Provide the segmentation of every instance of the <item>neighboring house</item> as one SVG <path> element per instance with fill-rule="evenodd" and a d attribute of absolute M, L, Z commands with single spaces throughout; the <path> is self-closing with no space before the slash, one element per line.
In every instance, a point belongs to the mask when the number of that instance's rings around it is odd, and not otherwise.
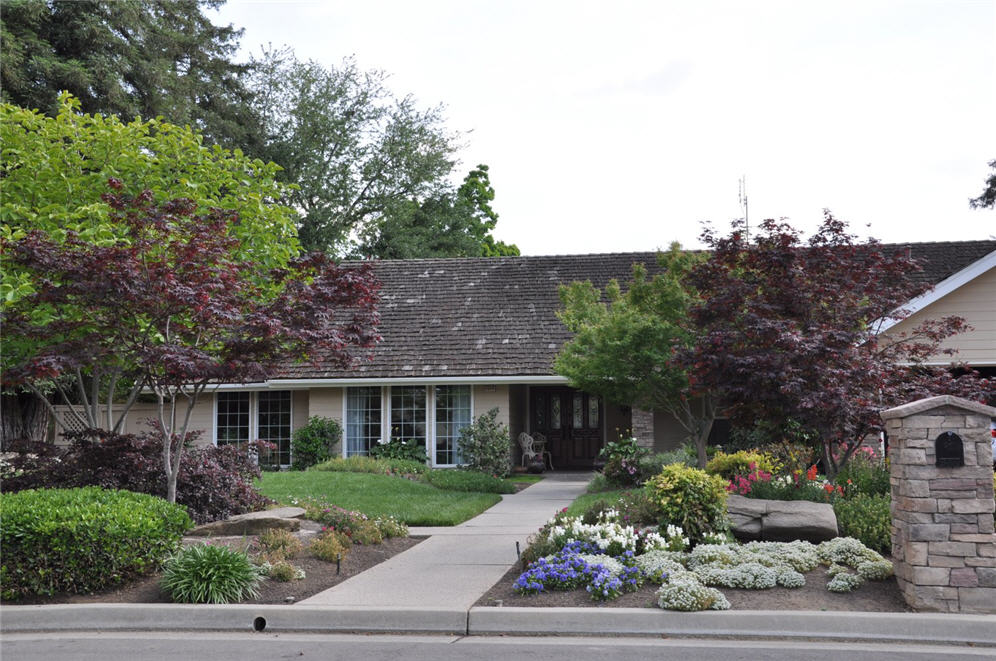
<path fill-rule="evenodd" d="M 556 468 L 590 468 L 604 442 L 632 433 L 642 439 L 651 438 L 658 451 L 681 444 L 685 433 L 670 416 L 605 402 L 595 396 L 569 388 L 565 379 L 553 372 L 552 363 L 561 346 L 571 336 L 554 314 L 559 306 L 558 285 L 585 279 L 602 289 L 610 279 L 629 280 L 635 261 L 656 271 L 655 252 L 566 256 L 402 260 L 373 262 L 373 270 L 382 283 L 380 313 L 383 342 L 352 371 L 308 365 L 290 367 L 265 383 L 226 385 L 204 395 L 193 416 L 191 428 L 204 431 L 200 443 L 242 442 L 258 438 L 278 443 L 280 464 L 290 463 L 290 435 L 312 416 L 334 417 L 344 424 L 343 455 L 363 455 L 381 439 L 402 438 L 424 443 L 434 466 L 450 466 L 460 463 L 457 444 L 460 429 L 491 408 L 499 408 L 499 420 L 509 425 L 513 440 L 522 430 L 546 435 Z M 918 315 L 961 314 L 977 329 L 953 340 L 967 362 L 990 369 L 996 365 L 996 268 L 996 241 L 910 244 L 912 255 L 927 261 L 923 279 L 942 285 L 919 304 Z M 127 431 L 141 431 L 152 410 L 138 404 L 128 415 Z"/>

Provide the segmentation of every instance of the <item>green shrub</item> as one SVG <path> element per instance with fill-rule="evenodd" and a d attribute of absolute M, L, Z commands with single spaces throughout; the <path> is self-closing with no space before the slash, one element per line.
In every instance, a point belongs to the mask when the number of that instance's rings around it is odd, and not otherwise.
<path fill-rule="evenodd" d="M 888 467 L 875 458 L 860 453 L 853 456 L 838 473 L 835 479 L 835 483 L 844 487 L 845 493 L 849 496 L 856 494 L 877 495 L 890 495 L 890 473 Z"/>
<path fill-rule="evenodd" d="M 3 553 L 0 568 L 0 589 L 5 600 L 30 595 L 50 595 L 58 592 L 87 593 L 101 590 L 155 570 L 178 548 L 183 532 L 194 524 L 182 506 L 171 504 L 157 497 L 125 491 L 104 490 L 98 487 L 30 490 L 0 495 L 0 547 Z"/>
<path fill-rule="evenodd" d="M 348 536 L 352 536 L 354 530 L 369 519 L 366 515 L 357 511 L 347 510 L 332 504 L 309 501 L 305 501 L 300 504 L 306 510 L 305 517 L 322 524 L 329 529 L 344 533 Z"/>
<path fill-rule="evenodd" d="M 374 521 L 383 538 L 403 538 L 409 536 L 409 529 L 406 523 L 398 520 L 390 516 L 385 518 L 379 518 Z"/>
<path fill-rule="evenodd" d="M 428 460 L 424 445 L 419 443 L 414 439 L 407 440 L 399 439 L 393 439 L 386 442 L 373 444 L 370 448 L 369 452 L 369 456 L 377 459 L 390 459 L 426 463 Z"/>
<path fill-rule="evenodd" d="M 832 504 L 837 518 L 840 535 L 844 537 L 852 537 L 859 540 L 867 547 L 878 552 L 887 553 L 891 548 L 891 536 L 890 527 L 891 521 L 890 506 L 891 498 L 887 495 L 871 495 L 859 493 L 853 497 L 845 499 L 838 499 Z"/>
<path fill-rule="evenodd" d="M 303 549 L 303 545 L 299 538 L 288 530 L 272 528 L 266 530 L 259 535 L 258 540 L 261 551 L 272 561 L 276 561 L 294 558 Z"/>
<path fill-rule="evenodd" d="M 509 494 L 517 492 L 514 484 L 505 480 L 492 475 L 476 471 L 455 469 L 438 469 L 428 471 L 421 475 L 421 480 L 439 489 L 454 491 Z"/>
<path fill-rule="evenodd" d="M 325 530 L 319 538 L 312 542 L 310 549 L 311 553 L 316 557 L 327 562 L 334 562 L 338 559 L 344 559 L 347 555 L 352 546 L 352 542 L 348 536 L 344 533 L 332 530 Z"/>
<path fill-rule="evenodd" d="M 259 570 L 254 567 L 246 553 L 233 550 L 227 547 L 203 544 L 184 548 L 166 563 L 160 585 L 162 589 L 176 603 L 209 603 L 222 604 L 241 601 L 258 596 Z"/>
<path fill-rule="evenodd" d="M 380 529 L 374 521 L 370 520 L 357 521 L 353 528 L 350 537 L 354 544 L 363 545 L 377 545 L 383 543 L 383 536 Z"/>
<path fill-rule="evenodd" d="M 292 470 L 302 470 L 335 456 L 337 448 L 341 440 L 342 430 L 340 423 L 336 419 L 312 416 L 306 425 L 294 431 L 292 438 Z"/>
<path fill-rule="evenodd" d="M 757 470 L 769 473 L 776 473 L 781 467 L 775 458 L 756 451 L 748 451 L 743 450 L 730 454 L 720 451 L 716 452 L 713 458 L 707 463 L 706 472 L 720 476 L 727 480 L 731 479 L 736 475 L 743 475 Z"/>
<path fill-rule="evenodd" d="M 476 419 L 471 425 L 460 430 L 461 435 L 458 444 L 461 454 L 471 469 L 490 474 L 503 479 L 509 474 L 511 466 L 511 444 L 508 427 L 496 420 L 500 409 L 496 407 Z"/>
<path fill-rule="evenodd" d="M 394 475 L 406 475 L 419 474 L 429 470 L 424 461 L 382 458 L 376 458 L 359 455 L 355 455 L 346 458 L 336 457 L 312 466 L 311 470 L 338 472 L 349 472 Z"/>
<path fill-rule="evenodd" d="M 718 476 L 709 474 L 701 470 L 681 465 L 668 465 L 659 474 L 648 481 L 645 488 L 649 499 L 652 503 L 661 524 L 673 524 L 681 527 L 694 545 L 700 541 L 705 533 L 725 531 L 728 526 L 726 515 L 726 481 Z"/>
<path fill-rule="evenodd" d="M 304 578 L 302 570 L 285 561 L 281 561 L 273 564 L 268 570 L 267 575 L 271 579 L 283 582 L 289 582 L 293 580 L 299 580 Z"/>

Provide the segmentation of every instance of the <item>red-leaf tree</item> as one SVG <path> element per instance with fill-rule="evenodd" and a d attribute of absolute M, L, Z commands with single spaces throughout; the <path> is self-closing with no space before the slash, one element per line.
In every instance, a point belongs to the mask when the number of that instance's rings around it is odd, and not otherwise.
<path fill-rule="evenodd" d="M 880 429 L 879 410 L 930 394 L 956 394 L 982 400 L 993 386 L 970 371 L 956 378 L 951 370 L 926 366 L 926 358 L 939 354 L 941 340 L 966 329 L 965 321 L 957 316 L 928 321 L 905 334 L 878 334 L 881 320 L 907 317 L 902 305 L 929 288 L 912 277 L 921 267 L 903 251 L 891 251 L 873 240 L 857 244 L 843 223 L 827 212 L 820 228 L 806 243 L 787 223 L 765 220 L 753 240 L 749 242 L 743 224 L 735 223 L 731 235 L 720 238 L 707 228 L 702 237 L 711 250 L 710 259 L 693 269 L 689 279 L 699 292 L 701 302 L 691 312 L 701 334 L 690 355 L 692 376 L 699 385 L 720 394 L 736 420 L 761 420 L 778 425 L 794 419 L 818 438 L 826 471 L 833 476 L 869 435 Z"/>
<path fill-rule="evenodd" d="M 58 244 L 38 230 L 2 246 L 8 262 L 34 275 L 36 291 L 3 311 L 5 337 L 18 352 L 16 363 L 5 370 L 4 380 L 36 389 L 43 382 L 55 384 L 77 425 L 120 430 L 124 415 L 142 391 L 153 393 L 158 401 L 157 432 L 162 436 L 168 500 L 175 502 L 176 480 L 192 411 L 201 393 L 214 384 L 264 380 L 287 361 L 321 360 L 338 366 L 352 363 L 359 349 L 377 342 L 377 284 L 367 267 L 342 268 L 318 253 L 292 259 L 287 267 L 264 273 L 255 265 L 239 262 L 232 227 L 239 219 L 229 212 L 196 213 L 194 203 L 183 198 L 156 205 L 148 192 L 131 199 L 117 192 L 103 197 L 114 210 L 114 220 L 127 228 L 124 238 L 108 246 L 89 243 L 71 233 Z M 112 189 L 121 190 L 121 183 L 111 180 Z"/>

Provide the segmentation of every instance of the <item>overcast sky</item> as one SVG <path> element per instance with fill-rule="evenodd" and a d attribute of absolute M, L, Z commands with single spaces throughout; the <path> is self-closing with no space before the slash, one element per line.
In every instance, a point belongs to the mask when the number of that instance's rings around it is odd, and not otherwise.
<path fill-rule="evenodd" d="M 850 223 L 853 232 L 891 242 L 996 238 L 996 210 L 970 210 L 967 199 L 980 194 L 996 151 L 996 0 L 878 1 L 576 1 L 517 0 L 283 1 L 229 0 L 215 20 L 245 28 L 243 53 L 258 53 L 262 44 L 291 45 L 298 55 L 334 67 L 353 54 L 360 68 L 390 72 L 389 86 L 399 96 L 412 93 L 423 106 L 445 104 L 448 128 L 465 133 L 458 181 L 477 163 L 489 164 L 499 219 L 496 235 L 530 255 L 652 250 L 675 241 L 697 247 L 701 220 L 725 229 L 730 219 L 744 215 L 738 200 L 738 180 L 746 175 L 750 221 L 784 217 L 808 234 L 818 223 L 825 207 Z"/>

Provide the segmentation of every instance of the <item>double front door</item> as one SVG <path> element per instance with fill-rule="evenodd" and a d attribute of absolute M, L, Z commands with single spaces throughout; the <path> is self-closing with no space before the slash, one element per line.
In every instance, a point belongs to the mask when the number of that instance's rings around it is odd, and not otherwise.
<path fill-rule="evenodd" d="M 602 447 L 603 439 L 603 408 L 600 398 L 574 389 L 563 387 L 532 387 L 530 393 L 530 434 L 540 433 L 547 438 L 547 447 L 551 452 L 554 465 L 558 468 L 588 469 L 592 467 Z"/>

